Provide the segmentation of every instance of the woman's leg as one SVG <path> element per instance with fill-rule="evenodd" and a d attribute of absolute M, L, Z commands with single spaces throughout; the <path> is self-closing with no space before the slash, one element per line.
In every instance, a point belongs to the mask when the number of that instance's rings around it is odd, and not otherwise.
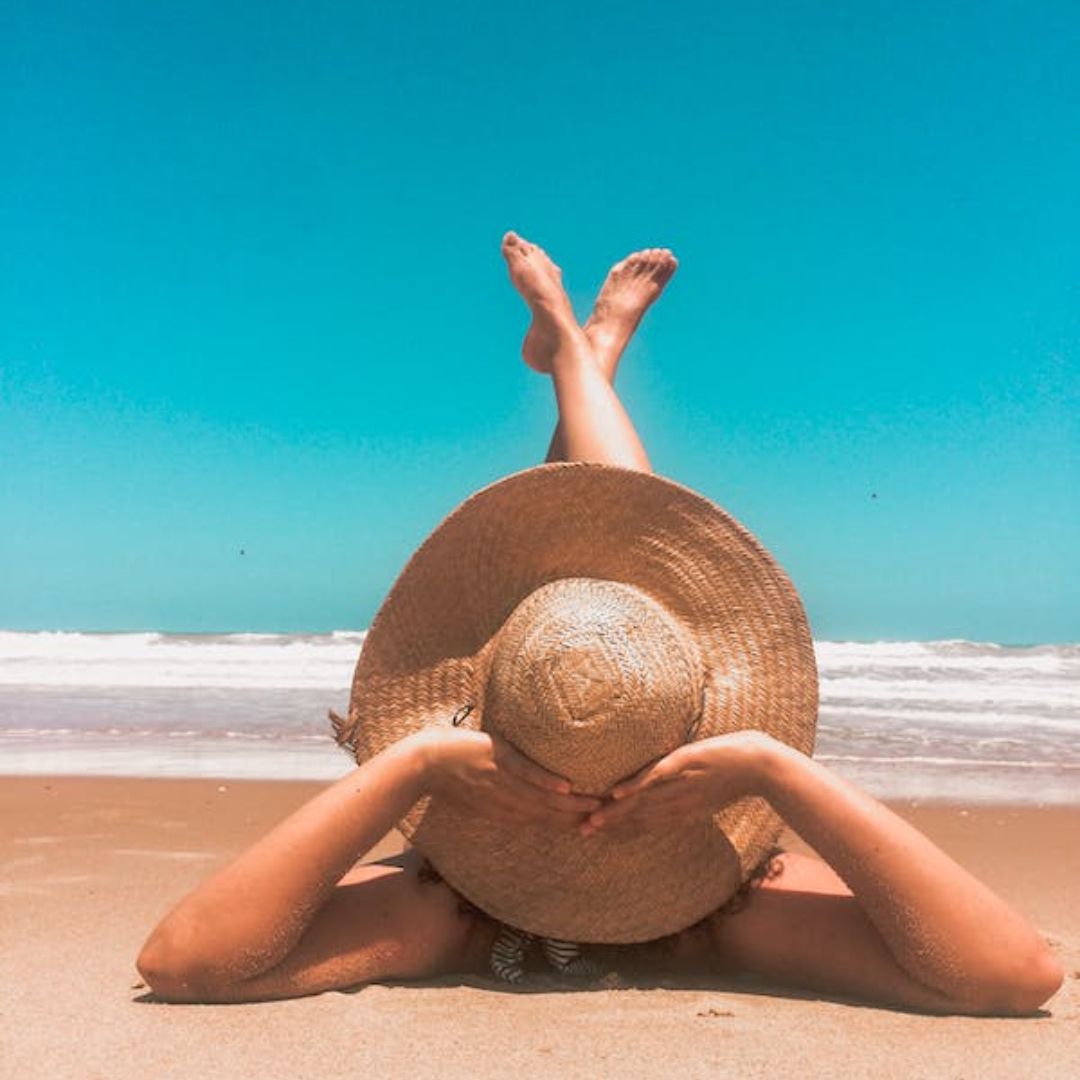
<path fill-rule="evenodd" d="M 601 372 L 613 387 L 620 358 L 649 306 L 657 299 L 679 264 L 668 249 L 647 249 L 633 253 L 612 267 L 596 300 L 593 311 L 583 328 Z M 546 461 L 567 460 L 567 455 L 561 417 L 549 445 Z M 543 357 L 538 356 L 532 336 L 528 335 L 523 350 L 526 362 L 538 370 L 550 371 L 550 357 L 546 365 Z"/>
<path fill-rule="evenodd" d="M 619 357 L 649 304 L 657 297 L 677 265 L 671 253 L 655 249 L 634 254 L 612 269 L 585 331 L 578 325 L 561 282 L 561 271 L 540 248 L 509 232 L 502 245 L 513 282 L 532 310 L 533 320 L 523 353 L 531 366 L 552 375 L 561 419 L 547 459 L 594 461 L 647 471 L 652 471 L 646 452 L 612 385 Z"/>

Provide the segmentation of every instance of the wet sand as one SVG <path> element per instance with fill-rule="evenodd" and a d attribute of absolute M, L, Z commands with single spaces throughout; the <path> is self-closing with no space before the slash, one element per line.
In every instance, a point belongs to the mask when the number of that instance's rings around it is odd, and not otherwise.
<path fill-rule="evenodd" d="M 1068 972 L 1066 983 L 1040 1016 L 1021 1019 L 935 1017 L 700 980 L 645 987 L 517 992 L 479 979 L 419 985 L 380 985 L 298 1000 L 239 1006 L 172 1006 L 155 1002 L 139 983 L 134 958 L 151 926 L 177 898 L 323 785 L 306 782 L 0 776 L 0 950 L 4 971 L 0 992 L 0 1072 L 15 1077 L 309 1077 L 503 1077 L 508 1071 L 543 1077 L 647 1076 L 960 1077 L 1056 1078 L 1074 1075 L 1080 1046 L 1080 808 L 893 804 L 901 813 L 1029 917 L 1045 933 Z M 375 854 L 388 854 L 399 842 L 392 836 Z"/>

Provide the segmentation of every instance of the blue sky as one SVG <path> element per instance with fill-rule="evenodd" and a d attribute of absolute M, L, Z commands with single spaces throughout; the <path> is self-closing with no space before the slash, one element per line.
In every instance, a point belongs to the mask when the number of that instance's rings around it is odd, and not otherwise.
<path fill-rule="evenodd" d="M 0 192 L 0 626 L 28 629 L 314 630 L 366 626 L 408 555 L 445 513 L 479 486 L 541 460 L 554 422 L 550 384 L 517 359 L 526 312 L 506 280 L 497 245 L 509 227 L 547 246 L 559 263 L 582 319 L 609 264 L 638 246 L 671 246 L 682 265 L 624 360 L 618 386 L 659 471 L 704 492 L 753 528 L 797 582 L 818 637 L 855 639 L 960 637 L 1013 642 L 1080 640 L 1080 65 L 1080 9 L 1073 3 L 476 4 L 12 4 L 0 32 Z"/>

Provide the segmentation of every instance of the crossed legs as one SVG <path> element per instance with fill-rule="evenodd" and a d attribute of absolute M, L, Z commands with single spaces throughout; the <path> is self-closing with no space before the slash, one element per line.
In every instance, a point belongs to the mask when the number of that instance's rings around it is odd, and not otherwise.
<path fill-rule="evenodd" d="M 561 271 L 542 249 L 511 232 L 505 235 L 502 248 L 513 283 L 532 311 L 533 320 L 523 345 L 523 357 L 531 367 L 552 376 L 560 418 L 548 450 L 547 461 L 570 460 L 592 461 L 652 472 L 649 460 L 637 433 L 613 386 L 619 359 L 648 307 L 658 297 L 678 265 L 673 255 L 665 249 L 650 249 L 634 253 L 612 267 L 584 328 L 578 325 L 561 280 Z"/>

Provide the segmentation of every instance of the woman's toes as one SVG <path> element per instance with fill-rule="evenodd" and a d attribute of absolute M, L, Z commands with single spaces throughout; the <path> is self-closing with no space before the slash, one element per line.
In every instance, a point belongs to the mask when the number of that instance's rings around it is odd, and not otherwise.
<path fill-rule="evenodd" d="M 508 231 L 504 236 L 502 244 L 502 249 L 505 256 L 514 253 L 521 255 L 528 255 L 534 246 L 528 242 L 518 234 L 512 231 Z"/>

